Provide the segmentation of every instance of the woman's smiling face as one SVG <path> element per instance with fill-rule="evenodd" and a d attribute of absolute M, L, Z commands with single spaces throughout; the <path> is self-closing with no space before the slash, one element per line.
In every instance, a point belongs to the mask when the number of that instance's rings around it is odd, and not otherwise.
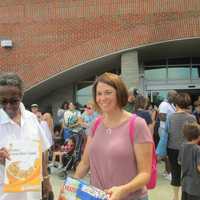
<path fill-rule="evenodd" d="M 96 91 L 96 101 L 102 112 L 106 112 L 106 113 L 114 111 L 117 108 L 119 108 L 117 100 L 116 91 L 113 87 L 107 84 L 100 82 L 97 84 Z"/>

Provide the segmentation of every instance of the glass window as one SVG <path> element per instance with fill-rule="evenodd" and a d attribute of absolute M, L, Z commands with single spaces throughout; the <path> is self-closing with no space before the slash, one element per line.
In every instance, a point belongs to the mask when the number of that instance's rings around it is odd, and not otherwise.
<path fill-rule="evenodd" d="M 200 77 L 200 65 L 193 65 L 192 68 L 192 79 L 199 79 Z"/>
<path fill-rule="evenodd" d="M 196 79 L 200 79 L 200 57 L 185 57 L 180 58 L 171 58 L 160 60 L 145 61 L 144 63 L 145 75 L 145 79 L 147 80 L 156 81 L 169 79 L 167 80 L 185 80 Z"/>
<path fill-rule="evenodd" d="M 159 106 L 161 102 L 165 99 L 166 99 L 167 95 L 167 92 L 169 91 L 158 91 L 156 92 L 152 92 L 153 100 L 153 101 L 155 104 L 155 105 Z"/>
<path fill-rule="evenodd" d="M 155 80 L 157 81 L 162 80 L 166 80 L 166 68 L 156 67 L 149 67 L 145 68 L 145 70 L 144 75 L 146 80 L 152 80 L 156 81 Z"/>
<path fill-rule="evenodd" d="M 179 66 L 181 67 L 175 66 L 169 66 L 168 69 L 168 79 L 173 80 L 179 80 L 190 79 L 190 67 L 188 66 Z"/>
<path fill-rule="evenodd" d="M 88 86 L 77 91 L 76 95 L 77 101 L 79 104 L 83 105 L 87 104 L 87 102 L 92 100 L 92 85 L 91 85 L 89 86 Z"/>
<path fill-rule="evenodd" d="M 148 96 L 151 101 L 152 102 L 157 106 L 159 106 L 161 102 L 165 99 L 166 99 L 168 91 L 166 90 L 161 90 L 159 91 L 150 91 L 148 92 Z"/>

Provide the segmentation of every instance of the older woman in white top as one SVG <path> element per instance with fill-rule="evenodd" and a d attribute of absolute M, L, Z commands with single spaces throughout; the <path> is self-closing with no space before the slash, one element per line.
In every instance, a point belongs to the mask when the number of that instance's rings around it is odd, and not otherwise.
<path fill-rule="evenodd" d="M 21 102 L 23 95 L 23 83 L 17 74 L 13 73 L 4 73 L 0 75 L 0 103 L 1 107 L 0 112 L 0 165 L 0 200 L 37 200 L 41 198 L 41 192 L 28 192 L 8 193 L 2 192 L 4 177 L 5 163 L 5 159 L 9 159 L 9 152 L 7 148 L 6 150 L 6 145 L 14 140 L 25 140 L 27 141 L 39 139 L 42 144 L 43 158 L 43 174 L 44 188 L 43 197 L 47 197 L 48 192 L 52 191 L 48 177 L 47 164 L 47 159 L 45 155 L 46 150 L 50 147 L 49 143 L 42 128 L 41 127 L 35 115 L 27 110 L 25 108 Z"/>

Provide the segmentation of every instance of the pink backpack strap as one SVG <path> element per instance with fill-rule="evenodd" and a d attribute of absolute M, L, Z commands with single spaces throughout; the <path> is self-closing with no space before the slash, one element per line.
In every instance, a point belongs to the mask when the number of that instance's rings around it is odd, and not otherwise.
<path fill-rule="evenodd" d="M 131 144 L 135 143 L 134 142 L 134 136 L 135 124 L 135 120 L 137 117 L 136 113 L 135 115 L 134 113 L 131 117 L 131 118 L 129 122 L 129 131 Z"/>
<path fill-rule="evenodd" d="M 95 132 L 101 121 L 102 120 L 102 116 L 100 116 L 96 118 L 92 128 L 92 138 L 95 134 Z"/>
<path fill-rule="evenodd" d="M 150 179 L 147 185 L 146 184 L 147 188 L 147 189 L 151 189 L 155 188 L 157 181 L 157 160 L 156 155 L 154 141 L 153 143 L 153 147 L 152 158 L 151 175 Z M 135 120 L 137 117 L 137 115 L 135 114 L 133 114 L 130 120 L 129 125 L 129 132 L 131 143 L 132 145 L 134 142 L 134 136 L 135 124 Z"/>

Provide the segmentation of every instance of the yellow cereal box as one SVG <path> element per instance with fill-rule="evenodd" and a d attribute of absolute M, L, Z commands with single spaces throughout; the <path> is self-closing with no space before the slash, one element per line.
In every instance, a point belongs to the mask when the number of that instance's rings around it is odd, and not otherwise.
<path fill-rule="evenodd" d="M 33 191 L 37 191 L 41 190 L 41 184 L 42 176 L 41 178 L 42 164 L 42 151 L 40 142 L 38 141 L 13 140 L 8 146 L 9 151 L 10 155 L 10 160 L 6 160 L 5 171 L 4 187 L 3 188 L 4 192 L 14 192 Z"/>

